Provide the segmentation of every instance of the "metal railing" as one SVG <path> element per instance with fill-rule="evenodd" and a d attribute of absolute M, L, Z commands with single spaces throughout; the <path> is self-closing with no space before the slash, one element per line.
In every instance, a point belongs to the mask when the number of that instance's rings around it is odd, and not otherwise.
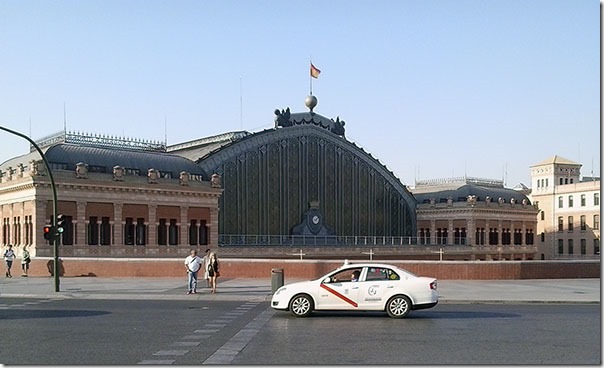
<path fill-rule="evenodd" d="M 324 246 L 390 246 L 423 245 L 427 246 L 436 245 L 465 245 L 466 239 L 461 239 L 461 244 L 445 244 L 447 239 L 442 239 L 436 244 L 430 244 L 420 243 L 418 237 L 398 236 L 310 236 L 288 235 L 229 235 L 221 234 L 218 242 L 219 246 Z"/>

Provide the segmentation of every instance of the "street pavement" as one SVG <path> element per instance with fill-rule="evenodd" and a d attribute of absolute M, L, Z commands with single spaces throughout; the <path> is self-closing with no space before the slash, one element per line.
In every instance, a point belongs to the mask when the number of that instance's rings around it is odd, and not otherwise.
<path fill-rule="evenodd" d="M 60 277 L 59 293 L 55 291 L 54 277 L 16 277 L 0 279 L 0 298 L 56 298 L 150 300 L 180 300 L 255 301 L 269 301 L 272 295 L 270 278 L 218 278 L 217 294 L 211 294 L 203 279 L 199 281 L 197 294 L 187 295 L 186 277 L 178 278 L 123 277 L 119 278 L 99 277 Z M 438 280 L 439 303 L 600 303 L 601 297 L 600 291 L 601 281 L 597 279 L 543 279 L 521 280 Z M 289 280 L 285 277 L 285 284 L 303 280 Z"/>

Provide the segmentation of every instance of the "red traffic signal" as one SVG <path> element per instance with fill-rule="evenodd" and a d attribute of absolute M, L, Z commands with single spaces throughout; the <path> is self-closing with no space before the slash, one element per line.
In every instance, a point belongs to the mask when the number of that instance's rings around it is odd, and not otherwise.
<path fill-rule="evenodd" d="M 45 226 L 44 227 L 43 229 L 44 239 L 48 240 L 52 240 L 54 233 L 53 235 L 53 231 L 52 226 L 47 226 L 49 225 Z"/>

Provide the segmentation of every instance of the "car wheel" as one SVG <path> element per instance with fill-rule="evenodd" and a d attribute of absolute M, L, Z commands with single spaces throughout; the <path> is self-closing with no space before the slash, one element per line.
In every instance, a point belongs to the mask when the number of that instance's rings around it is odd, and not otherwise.
<path fill-rule="evenodd" d="M 291 300 L 289 308 L 292 314 L 297 317 L 306 317 L 312 312 L 313 308 L 313 302 L 309 295 L 303 294 L 299 294 L 301 295 L 297 295 Z"/>
<path fill-rule="evenodd" d="M 406 316 L 410 312 L 411 308 L 411 303 L 410 299 L 406 296 L 402 295 L 396 295 L 389 300 L 386 305 L 386 311 L 390 317 L 395 318 L 402 318 Z"/>

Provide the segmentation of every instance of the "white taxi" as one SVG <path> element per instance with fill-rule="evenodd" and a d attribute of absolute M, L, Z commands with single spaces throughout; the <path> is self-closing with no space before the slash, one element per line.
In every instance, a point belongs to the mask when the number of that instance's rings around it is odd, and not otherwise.
<path fill-rule="evenodd" d="M 421 277 L 393 265 L 377 263 L 351 263 L 345 262 L 343 266 L 318 279 L 314 280 L 289 284 L 280 287 L 274 294 L 271 301 L 271 307 L 277 310 L 289 310 L 294 316 L 301 317 L 308 316 L 313 310 L 384 311 L 392 318 L 403 318 L 412 310 L 431 308 L 438 304 L 437 280 L 429 277 Z"/>

